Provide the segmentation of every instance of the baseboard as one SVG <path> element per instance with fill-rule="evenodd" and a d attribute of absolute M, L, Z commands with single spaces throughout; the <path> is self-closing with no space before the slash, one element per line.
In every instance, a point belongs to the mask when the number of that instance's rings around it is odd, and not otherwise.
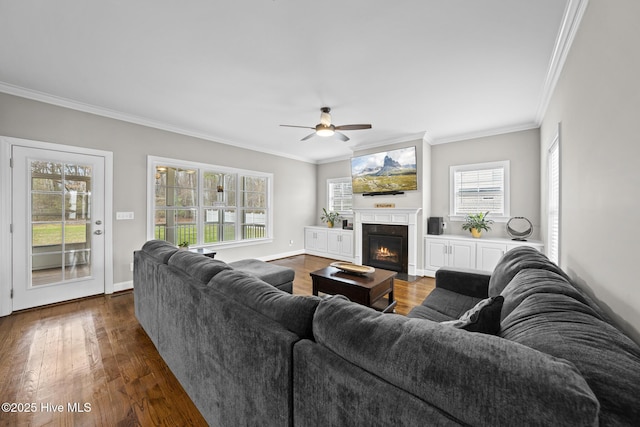
<path fill-rule="evenodd" d="M 270 261 L 278 259 L 285 258 L 293 256 L 305 254 L 305 252 L 302 248 L 302 250 L 299 250 L 277 254 L 269 255 L 261 257 L 256 258 L 262 261 Z"/>
<path fill-rule="evenodd" d="M 113 292 L 118 292 L 126 290 L 133 289 L 133 280 L 129 281 L 128 281 L 116 283 L 113 284 Z"/>

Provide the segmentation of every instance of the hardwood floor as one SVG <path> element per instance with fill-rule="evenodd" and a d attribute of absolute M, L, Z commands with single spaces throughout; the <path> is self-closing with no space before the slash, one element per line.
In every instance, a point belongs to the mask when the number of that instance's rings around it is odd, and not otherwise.
<path fill-rule="evenodd" d="M 302 295 L 312 295 L 312 284 L 309 272 L 323 268 L 333 261 L 329 259 L 310 255 L 301 255 L 272 261 L 270 262 L 291 268 L 296 271 L 294 282 L 293 294 Z M 420 277 L 415 281 L 409 282 L 396 279 L 394 285 L 394 297 L 397 301 L 396 314 L 406 315 L 413 307 L 420 304 L 433 289 L 435 285 L 434 278 Z"/>
<path fill-rule="evenodd" d="M 148 426 L 207 425 L 202 417 L 164 362 L 135 318 L 132 291 L 116 294 L 98 296 L 46 307 L 18 312 L 0 319 L 0 403 L 15 404 L 8 408 L 17 412 L 0 411 L 0 426 Z M 311 282 L 309 272 L 326 266 L 332 260 L 306 255 L 301 255 L 272 262 L 295 269 L 294 294 L 311 295 Z M 421 278 L 413 282 L 396 281 L 395 288 L 398 314 L 405 314 L 414 306 L 419 304 L 434 287 L 433 279 Z"/>

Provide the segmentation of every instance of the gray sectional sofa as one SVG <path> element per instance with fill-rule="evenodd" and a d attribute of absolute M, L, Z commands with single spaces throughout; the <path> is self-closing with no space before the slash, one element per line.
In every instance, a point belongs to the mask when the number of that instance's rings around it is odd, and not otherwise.
<path fill-rule="evenodd" d="M 341 297 L 293 296 L 256 277 L 259 271 L 240 271 L 220 261 L 178 250 L 165 242 L 150 241 L 135 253 L 134 284 L 136 316 L 166 362 L 209 423 L 218 426 L 260 425 L 339 426 L 437 425 L 503 426 L 524 425 L 637 425 L 640 418 L 640 348 L 611 324 L 596 304 L 572 286 L 565 274 L 537 251 L 522 249 L 507 253 L 492 276 L 477 272 L 445 270 L 438 273 L 435 291 L 407 316 L 382 314 Z M 439 323 L 457 318 L 484 298 L 501 294 L 504 298 L 497 335 L 472 332 Z"/>

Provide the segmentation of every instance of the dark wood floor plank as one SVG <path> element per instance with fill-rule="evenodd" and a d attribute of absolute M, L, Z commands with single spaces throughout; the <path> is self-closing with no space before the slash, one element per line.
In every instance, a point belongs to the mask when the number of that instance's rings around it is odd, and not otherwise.
<path fill-rule="evenodd" d="M 118 294 L 98 296 L 19 312 L 0 318 L 0 402 L 35 403 L 38 411 L 31 413 L 0 413 L 0 426 L 81 426 L 174 426 L 178 425 L 207 426 L 204 420 L 160 356 L 134 316 L 133 293 L 129 291 Z M 332 260 L 315 256 L 301 255 L 272 262 L 295 269 L 294 294 L 311 295 L 312 286 L 309 272 L 328 266 Z M 413 282 L 395 281 L 396 312 L 403 315 L 420 303 L 433 288 L 433 279 L 421 278 Z M 68 404 L 77 405 L 84 410 L 84 403 L 90 404 L 90 412 L 69 412 Z M 48 405 L 63 405 L 63 413 L 46 410 Z"/>

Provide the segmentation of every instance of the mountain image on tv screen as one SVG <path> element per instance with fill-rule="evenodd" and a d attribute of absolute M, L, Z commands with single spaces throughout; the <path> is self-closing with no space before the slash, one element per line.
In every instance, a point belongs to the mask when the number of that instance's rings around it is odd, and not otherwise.
<path fill-rule="evenodd" d="M 354 193 L 380 193 L 413 190 L 417 190 L 417 177 L 416 154 L 415 147 L 409 147 L 400 149 L 355 157 L 351 159 L 352 185 Z"/>

